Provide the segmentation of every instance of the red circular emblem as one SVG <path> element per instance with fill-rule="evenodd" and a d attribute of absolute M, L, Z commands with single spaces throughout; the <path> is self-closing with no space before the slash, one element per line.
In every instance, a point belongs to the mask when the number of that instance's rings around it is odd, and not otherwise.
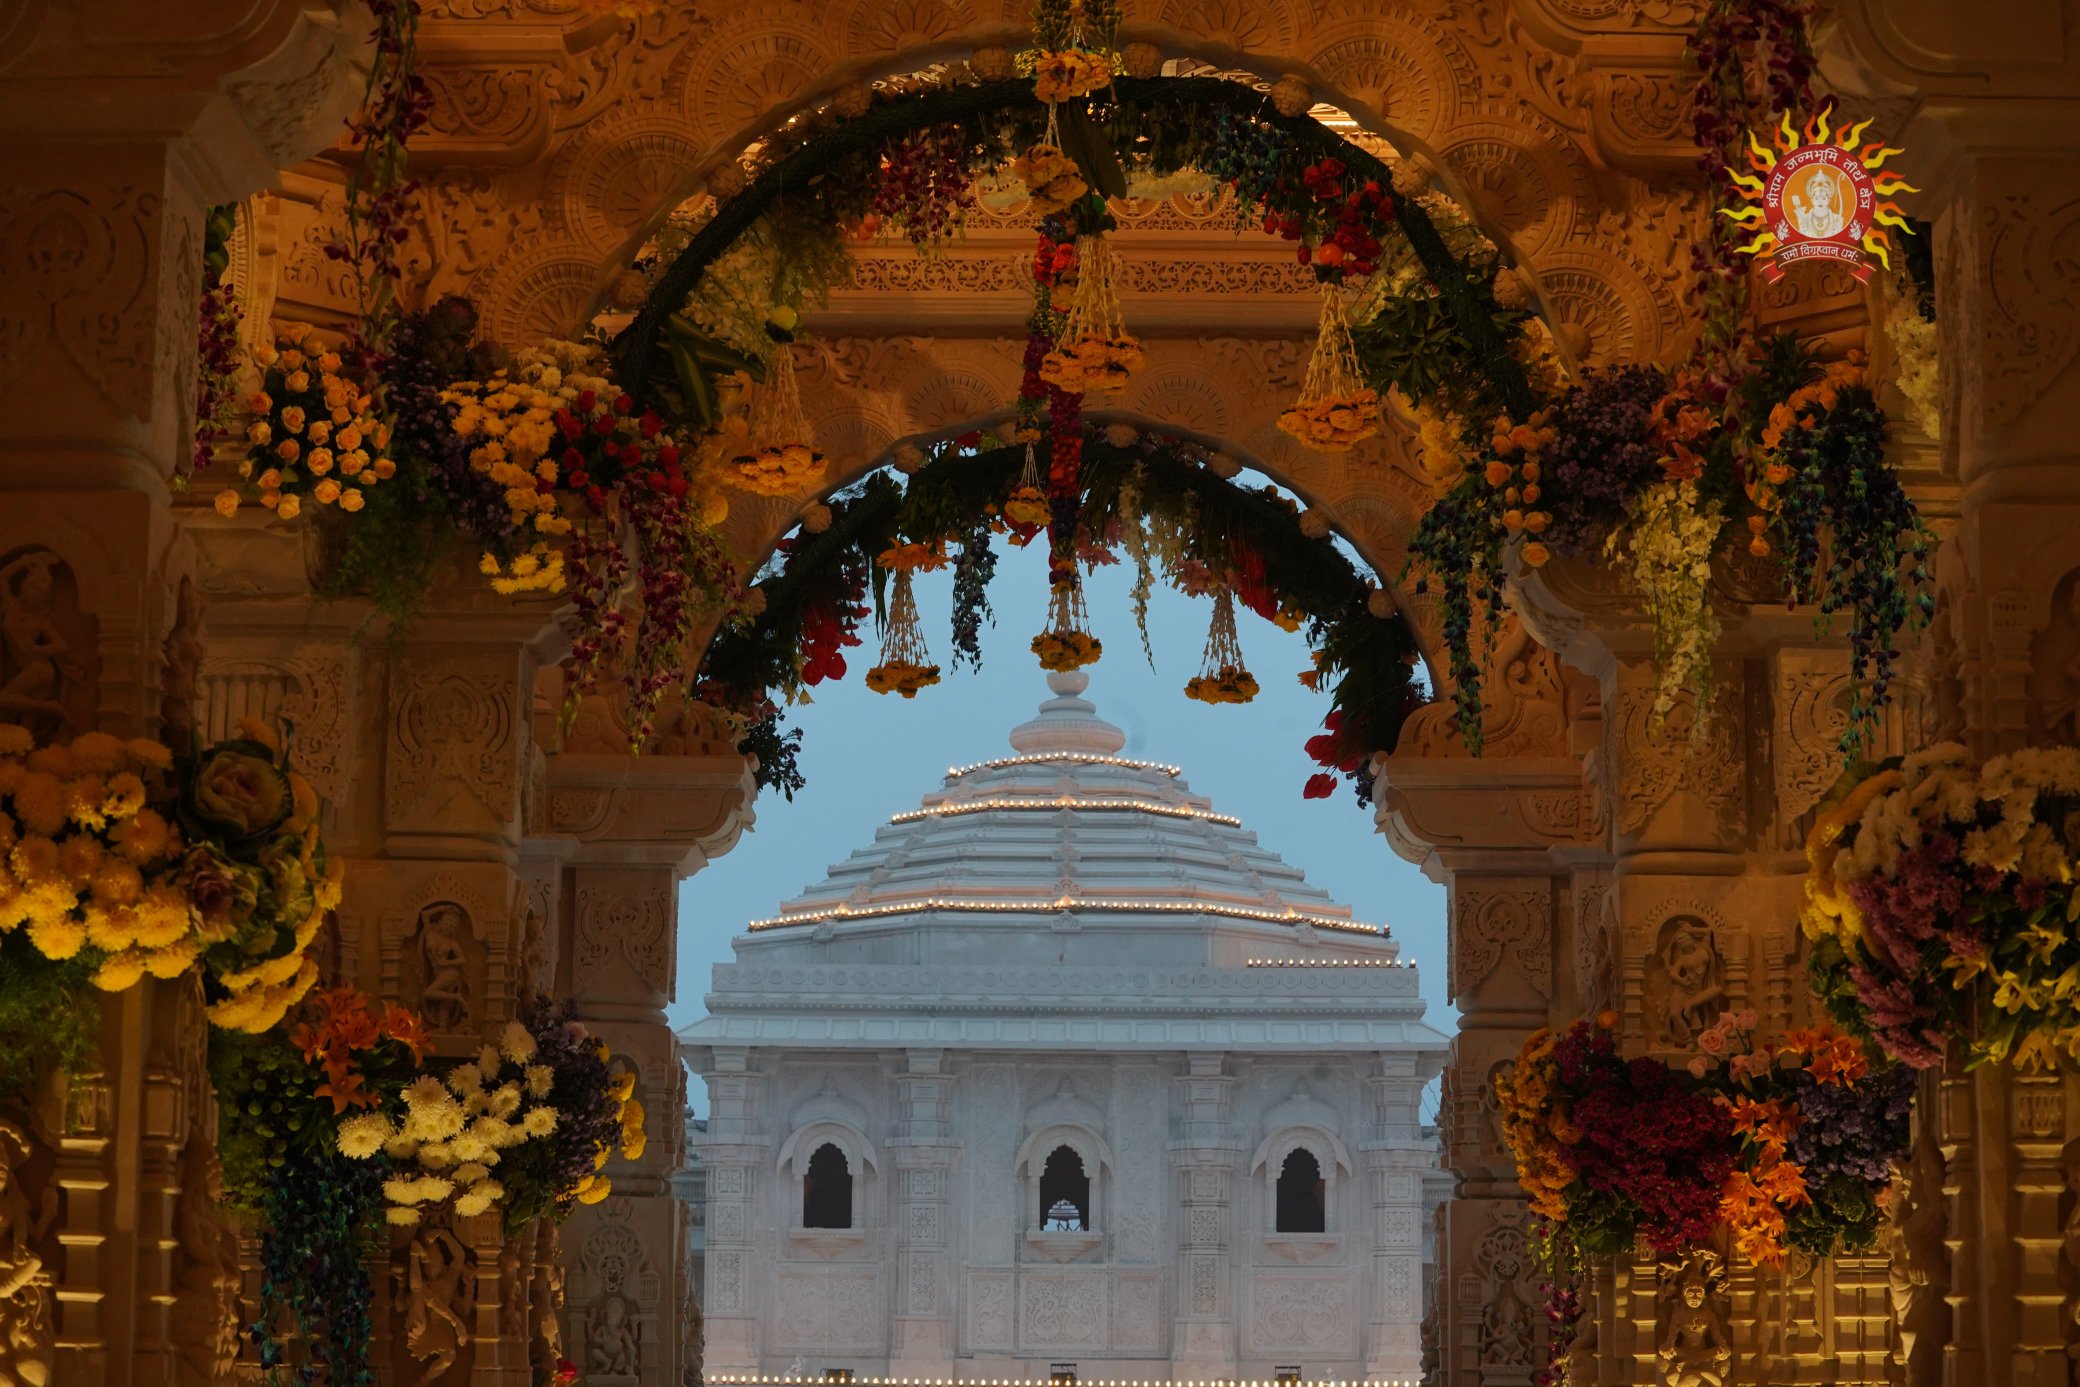
<path fill-rule="evenodd" d="M 1775 238 L 1772 258 L 1780 265 L 1807 259 L 1826 259 L 1847 262 L 1861 269 L 1864 260 L 1863 239 L 1870 229 L 1876 198 L 1872 177 L 1854 153 L 1829 143 L 1803 145 L 1780 157 L 1770 175 L 1764 197 L 1766 225 Z"/>

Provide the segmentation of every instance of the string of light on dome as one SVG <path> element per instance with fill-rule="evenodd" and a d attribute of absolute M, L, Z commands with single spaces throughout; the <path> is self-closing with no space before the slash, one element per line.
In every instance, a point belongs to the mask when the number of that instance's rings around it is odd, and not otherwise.
<path fill-rule="evenodd" d="M 1091 799 L 1065 795 L 1056 795 L 1048 798 L 1015 798 L 997 797 L 985 800 L 943 803 L 897 814 L 891 817 L 890 824 L 903 824 L 922 820 L 996 811 L 1057 812 L 1061 810 L 1134 812 L 1166 817 L 1195 820 L 1231 827 L 1241 827 L 1241 821 L 1237 818 L 1190 806 L 1165 805 L 1142 800 Z"/>
<path fill-rule="evenodd" d="M 799 1374 L 709 1374 L 706 1381 L 731 1387 L 805 1387 L 809 1384 L 848 1383 L 852 1387 L 1058 1387 L 1065 1379 L 1061 1377 L 919 1377 L 863 1376 L 837 1378 Z M 1421 1387 L 1417 1379 L 1367 1378 L 1357 1379 L 1181 1379 L 1071 1378 L 1079 1387 Z"/>
<path fill-rule="evenodd" d="M 834 921 L 857 920 L 927 912 L 1051 915 L 1065 912 L 1169 914 L 1193 914 L 1297 925 L 1304 923 L 1320 928 L 1384 937 L 1389 933 L 1384 927 L 1299 911 L 1289 907 L 1282 910 L 1258 910 L 1215 902 L 1157 901 L 1065 895 L 1045 901 L 1009 901 L 1000 899 L 929 897 L 858 907 L 841 903 L 825 909 L 811 910 L 750 922 L 746 927 L 749 932 Z"/>
<path fill-rule="evenodd" d="M 1397 960 L 1345 959 L 1324 959 L 1254 958 L 1246 961 L 1246 968 L 1297 968 L 1312 969 L 1365 968 L 1376 969 L 1410 967 L 1415 965 Z"/>
<path fill-rule="evenodd" d="M 980 771 L 1065 762 L 1151 771 L 1175 778 L 1181 774 L 1181 769 L 1175 766 L 1091 753 L 1072 751 L 1054 751 L 1000 758 L 959 767 L 948 767 L 946 778 L 956 778 Z"/>

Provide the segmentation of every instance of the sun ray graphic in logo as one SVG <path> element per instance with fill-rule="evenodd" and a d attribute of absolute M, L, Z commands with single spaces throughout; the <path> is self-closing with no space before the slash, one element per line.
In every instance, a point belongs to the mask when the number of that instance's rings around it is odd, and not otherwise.
<path fill-rule="evenodd" d="M 1884 170 L 1886 160 L 1905 151 L 1863 138 L 1871 119 L 1833 128 L 1824 109 L 1799 129 L 1784 112 L 1768 146 L 1749 131 L 1747 157 L 1752 172 L 1729 169 L 1729 176 L 1747 204 L 1719 213 L 1754 234 L 1736 249 L 1759 258 L 1765 282 L 1776 283 L 1788 265 L 1807 260 L 1829 260 L 1848 266 L 1859 281 L 1870 279 L 1873 260 L 1889 269 L 1891 244 L 1887 227 L 1914 234 L 1892 194 L 1919 191 L 1895 172 Z"/>

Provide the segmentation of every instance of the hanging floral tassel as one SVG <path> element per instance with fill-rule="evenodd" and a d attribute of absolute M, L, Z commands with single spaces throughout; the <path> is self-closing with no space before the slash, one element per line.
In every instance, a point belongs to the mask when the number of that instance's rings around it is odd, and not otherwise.
<path fill-rule="evenodd" d="M 1038 375 L 1066 393 L 1106 392 L 1120 387 L 1146 360 L 1139 342 L 1126 331 L 1117 291 L 1118 258 L 1102 234 L 1079 236 L 1075 297 L 1056 348 L 1046 354 Z"/>
<path fill-rule="evenodd" d="M 876 693 L 898 693 L 909 700 L 921 689 L 940 683 L 940 667 L 929 659 L 913 589 L 914 571 L 931 571 L 946 565 L 946 555 L 936 547 L 913 543 L 896 546 L 882 554 L 878 562 L 895 574 L 879 663 L 867 672 L 864 682 Z"/>
<path fill-rule="evenodd" d="M 1018 483 L 1003 506 L 1002 513 L 1016 541 L 1022 545 L 1027 543 L 1049 524 L 1052 512 L 1048 497 L 1043 488 L 1034 443 L 1027 442 L 1024 464 Z"/>
<path fill-rule="evenodd" d="M 1215 595 L 1213 613 L 1199 675 L 1185 685 L 1186 697 L 1209 704 L 1243 704 L 1252 701 L 1259 691 L 1259 684 L 1246 668 L 1238 637 L 1233 594 L 1224 588 Z"/>
<path fill-rule="evenodd" d="M 1347 309 L 1336 285 L 1325 282 L 1318 338 L 1297 403 L 1278 418 L 1278 427 L 1302 443 L 1322 451 L 1342 452 L 1379 432 L 1381 417 L 1379 392 L 1365 385 L 1357 360 Z"/>
<path fill-rule="evenodd" d="M 1068 582 L 1056 581 L 1052 588 L 1049 627 L 1033 639 L 1031 646 L 1043 669 L 1055 672 L 1068 672 L 1096 663 L 1102 656 L 1102 643 L 1088 630 L 1088 616 L 1080 585 L 1072 579 Z"/>
<path fill-rule="evenodd" d="M 766 383 L 754 390 L 747 426 L 745 450 L 731 458 L 730 482 L 741 489 L 765 496 L 790 495 L 806 490 L 825 473 L 825 459 L 811 445 L 812 431 L 801 401 L 790 340 L 780 340 L 768 362 Z"/>

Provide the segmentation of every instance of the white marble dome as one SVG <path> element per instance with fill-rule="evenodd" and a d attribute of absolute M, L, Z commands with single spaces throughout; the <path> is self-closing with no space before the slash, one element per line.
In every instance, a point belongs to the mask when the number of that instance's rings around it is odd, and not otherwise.
<path fill-rule="evenodd" d="M 1085 1377 L 1114 1380 L 1270 1378 L 1299 1364 L 1310 1379 L 1392 1381 L 1416 1376 L 1428 1210 L 1439 1196 L 1436 1143 L 1419 1123 L 1420 1092 L 1443 1064 L 1447 1040 L 1424 1021 L 1416 975 L 1383 925 L 1363 923 L 1188 786 L 1179 770 L 1123 757 L 1124 733 L 1098 716 L 1082 673 L 1053 675 L 1038 715 L 1012 730 L 1008 755 L 948 772 L 941 786 L 734 943 L 735 961 L 715 967 L 705 1016 L 681 1034 L 687 1060 L 709 1085 L 710 1118 L 692 1139 L 703 1170 L 705 1359 L 711 1380 L 810 1377 L 829 1371 L 922 1378 L 1044 1378 L 1070 1362 Z"/>

